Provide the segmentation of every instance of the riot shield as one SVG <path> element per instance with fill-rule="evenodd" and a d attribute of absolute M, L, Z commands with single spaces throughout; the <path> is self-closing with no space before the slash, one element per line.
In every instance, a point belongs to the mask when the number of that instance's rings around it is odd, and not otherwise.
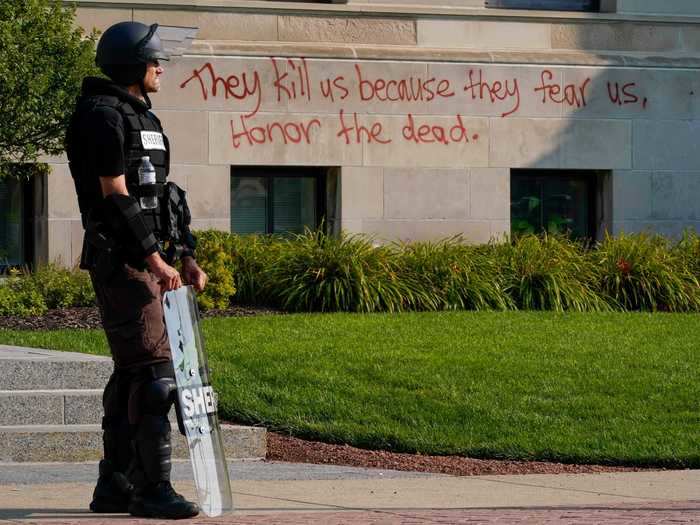
<path fill-rule="evenodd" d="M 227 466 L 217 414 L 217 400 L 211 385 L 208 366 L 199 324 L 199 315 L 194 291 L 191 286 L 183 286 L 176 290 L 166 292 L 163 300 L 164 312 L 178 391 L 177 408 L 181 425 L 184 429 L 190 453 L 196 489 L 200 507 L 207 516 L 218 516 L 232 509 L 233 503 Z"/>

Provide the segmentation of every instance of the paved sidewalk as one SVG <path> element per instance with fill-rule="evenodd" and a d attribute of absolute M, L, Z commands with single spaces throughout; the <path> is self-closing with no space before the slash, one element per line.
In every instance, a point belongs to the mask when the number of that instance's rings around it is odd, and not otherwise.
<path fill-rule="evenodd" d="M 340 467 L 257 462 L 235 462 L 231 464 L 236 512 L 219 518 L 197 518 L 189 522 L 207 524 L 345 524 L 352 525 L 367 524 L 558 523 L 585 524 L 602 523 L 639 525 L 657 523 L 700 523 L 700 471 L 677 471 L 603 474 L 494 476 L 455 477 Z M 50 525 L 78 523 L 82 525 L 104 524 L 165 523 L 158 520 L 136 520 L 124 515 L 100 516 L 84 511 L 91 494 L 95 465 L 0 464 L 0 524 L 37 523 Z M 192 482 L 177 480 L 176 487 L 191 498 L 193 494 Z M 184 480 L 189 475 L 186 463 L 175 468 L 175 479 Z"/>

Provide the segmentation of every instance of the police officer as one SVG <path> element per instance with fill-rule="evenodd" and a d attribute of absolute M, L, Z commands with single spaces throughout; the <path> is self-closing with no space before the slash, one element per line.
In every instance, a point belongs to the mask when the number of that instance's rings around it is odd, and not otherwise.
<path fill-rule="evenodd" d="M 98 43 L 96 63 L 108 78 L 86 77 L 66 136 L 66 148 L 86 233 L 80 265 L 90 272 L 115 367 L 103 394 L 104 417 L 103 424 L 104 459 L 99 464 L 99 476 L 90 507 L 93 512 L 128 512 L 135 516 L 177 519 L 198 515 L 198 507 L 175 492 L 170 483 L 171 457 L 171 428 L 167 415 L 175 399 L 176 388 L 162 306 L 162 292 L 179 288 L 183 281 L 202 291 L 208 278 L 194 260 L 195 240 L 189 229 L 190 217 L 183 191 L 167 179 L 169 168 L 169 144 L 159 121 L 152 112 L 148 94 L 160 90 L 161 61 L 168 59 L 156 32 L 157 24 L 150 26 L 135 22 L 121 22 L 107 29 Z M 145 156 L 155 168 L 156 184 L 141 185 L 138 171 Z M 156 196 L 157 206 L 149 209 L 140 205 L 140 198 Z M 176 259 L 182 260 L 182 276 L 173 266 Z"/>

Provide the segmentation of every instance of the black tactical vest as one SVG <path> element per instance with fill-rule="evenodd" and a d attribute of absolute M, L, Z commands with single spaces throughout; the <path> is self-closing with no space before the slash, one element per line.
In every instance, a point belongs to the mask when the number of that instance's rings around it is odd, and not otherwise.
<path fill-rule="evenodd" d="M 126 183 L 129 194 L 139 200 L 140 190 L 138 170 L 143 156 L 149 156 L 156 173 L 156 190 L 158 197 L 158 206 L 154 209 L 142 211 L 145 220 L 159 241 L 168 241 L 168 232 L 163 215 L 167 212 L 164 200 L 164 187 L 169 171 L 169 142 L 162 129 L 160 122 L 151 111 L 136 112 L 131 105 L 115 96 L 107 95 L 94 95 L 81 102 L 77 112 L 90 111 L 102 106 L 113 108 L 122 116 L 124 127 L 124 155 L 126 167 Z M 79 164 L 71 158 L 71 172 L 74 176 L 79 203 L 84 227 L 87 223 L 87 216 L 94 205 L 95 195 L 80 186 L 96 175 L 79 173 Z M 69 150 L 69 158 L 74 156 Z"/>

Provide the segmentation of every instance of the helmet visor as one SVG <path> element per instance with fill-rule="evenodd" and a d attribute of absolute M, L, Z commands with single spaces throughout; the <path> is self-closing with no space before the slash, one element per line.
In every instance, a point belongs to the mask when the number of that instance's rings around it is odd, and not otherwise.
<path fill-rule="evenodd" d="M 137 44 L 137 56 L 145 62 L 150 62 L 158 60 L 169 60 L 169 54 L 164 49 L 161 41 L 156 32 L 159 24 L 152 24 L 147 35 Z"/>

